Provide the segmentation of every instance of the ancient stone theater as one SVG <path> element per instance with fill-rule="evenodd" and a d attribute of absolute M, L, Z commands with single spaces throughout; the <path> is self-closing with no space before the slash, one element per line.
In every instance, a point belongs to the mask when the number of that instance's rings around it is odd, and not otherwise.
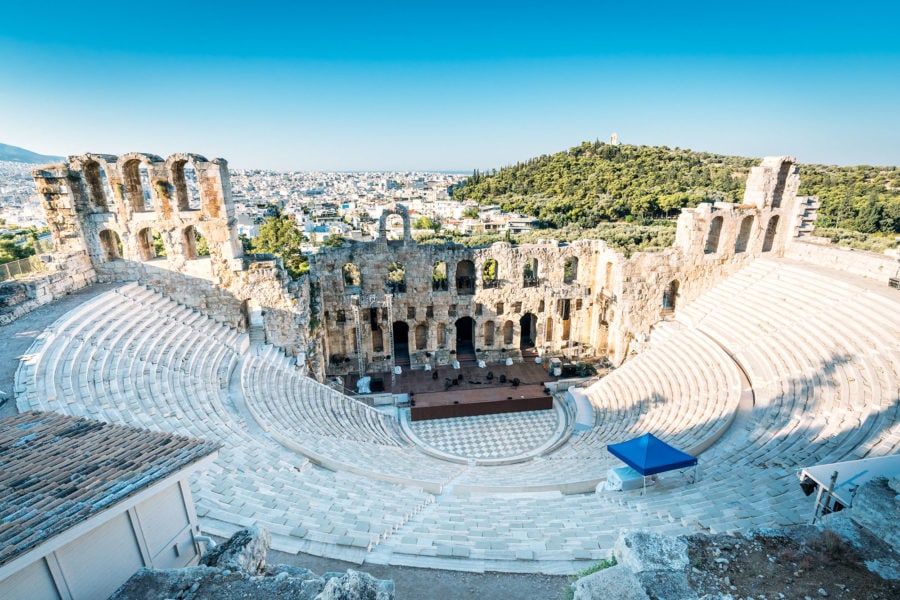
<path fill-rule="evenodd" d="M 708 203 L 681 212 L 674 244 L 663 251 L 626 256 L 597 240 L 469 247 L 416 244 L 404 205 L 386 207 L 375 239 L 312 252 L 309 272 L 293 280 L 273 256 L 245 254 L 238 238 L 227 161 L 185 153 L 164 158 L 133 152 L 119 157 L 87 153 L 33 172 L 56 246 L 43 276 L 9 285 L 1 318 L 6 323 L 76 291 L 83 300 L 43 329 L 18 366 L 14 387 L 18 410 L 50 411 L 209 441 L 221 446 L 217 456 L 188 479 L 201 533 L 223 537 L 254 524 L 269 529 L 275 549 L 371 563 L 479 571 L 570 573 L 608 556 L 620 529 L 643 529 L 662 533 L 719 532 L 807 521 L 811 502 L 798 487 L 797 470 L 808 465 L 896 454 L 900 448 L 900 295 L 887 284 L 898 268 L 896 258 L 834 247 L 810 235 L 818 202 L 797 195 L 801 175 L 792 157 L 767 157 L 749 174 L 742 204 Z M 633 490 L 606 490 L 610 472 L 624 466 L 606 447 L 648 433 L 698 458 L 698 468 L 655 475 Z M 184 176 L 189 166 L 196 176 L 198 194 L 192 194 Z M 388 239 L 389 220 L 402 221 L 402 235 Z M 210 253 L 197 251 L 201 235 Z"/>

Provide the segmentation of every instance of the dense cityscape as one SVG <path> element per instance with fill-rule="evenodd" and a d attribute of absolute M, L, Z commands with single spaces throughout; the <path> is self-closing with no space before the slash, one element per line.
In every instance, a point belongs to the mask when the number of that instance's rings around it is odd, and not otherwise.
<path fill-rule="evenodd" d="M 311 249 L 333 235 L 359 240 L 371 239 L 384 207 L 393 203 L 401 203 L 407 207 L 413 221 L 414 234 L 423 235 L 440 230 L 445 233 L 468 235 L 484 233 L 519 233 L 532 229 L 533 219 L 519 214 L 502 212 L 497 206 L 479 206 L 475 201 L 459 202 L 450 197 L 450 189 L 466 178 L 460 173 L 430 172 L 286 172 L 236 169 L 231 171 L 232 192 L 240 233 L 250 239 L 258 235 L 260 226 L 277 210 L 293 219 L 309 241 L 307 249 Z M 0 160 L 0 217 L 5 227 L 12 226 L 18 229 L 31 227 L 42 228 L 47 224 L 29 172 L 38 165 Z M 394 236 L 403 232 L 393 229 L 388 234 Z M 399 229 L 401 223 L 392 221 L 391 226 Z"/>

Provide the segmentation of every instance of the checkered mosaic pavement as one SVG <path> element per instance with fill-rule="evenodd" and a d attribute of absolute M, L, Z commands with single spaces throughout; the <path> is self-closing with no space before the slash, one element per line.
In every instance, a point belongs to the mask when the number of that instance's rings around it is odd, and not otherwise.
<path fill-rule="evenodd" d="M 411 428 L 421 443 L 445 453 L 460 457 L 475 459 L 496 459 L 523 455 L 538 448 L 553 438 L 559 422 L 559 412 L 555 409 L 433 420 L 410 422 Z"/>

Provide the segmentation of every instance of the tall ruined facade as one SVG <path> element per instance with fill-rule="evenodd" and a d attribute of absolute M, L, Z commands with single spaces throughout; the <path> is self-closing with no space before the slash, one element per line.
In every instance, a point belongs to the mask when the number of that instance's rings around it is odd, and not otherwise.
<path fill-rule="evenodd" d="M 409 216 L 401 205 L 383 212 L 376 241 L 345 243 L 341 248 L 322 248 L 311 256 L 311 274 L 292 282 L 277 260 L 243 256 L 237 231 L 226 160 L 179 153 L 165 159 L 149 154 L 130 153 L 120 157 L 90 154 L 70 157 L 66 164 L 44 167 L 33 172 L 57 249 L 57 269 L 81 273 L 80 282 L 138 281 L 235 328 L 257 330 L 257 338 L 282 347 L 315 376 L 384 372 L 398 365 L 411 368 L 438 367 L 458 360 L 515 361 L 534 356 L 564 356 L 571 359 L 608 356 L 615 365 L 625 360 L 658 321 L 755 258 L 764 254 L 780 255 L 814 215 L 814 206 L 798 201 L 799 174 L 793 157 L 767 158 L 749 174 L 743 204 L 716 203 L 683 210 L 678 220 L 675 245 L 663 251 L 625 256 L 597 240 L 585 240 L 564 244 L 549 240 L 522 246 L 499 243 L 476 249 L 455 245 L 419 245 L 411 238 Z M 404 233 L 400 239 L 388 240 L 388 219 L 401 219 Z"/>

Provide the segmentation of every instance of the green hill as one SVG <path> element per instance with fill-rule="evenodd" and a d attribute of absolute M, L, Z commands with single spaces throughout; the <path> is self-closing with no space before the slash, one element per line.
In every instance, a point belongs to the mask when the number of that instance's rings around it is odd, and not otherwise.
<path fill-rule="evenodd" d="M 759 163 L 758 159 L 699 152 L 684 149 L 585 142 L 566 151 L 538 157 L 488 174 L 477 171 L 452 193 L 456 199 L 471 199 L 484 204 L 499 204 L 504 210 L 520 212 L 536 217 L 551 227 L 577 226 L 591 228 L 608 221 L 646 220 L 676 215 L 680 208 L 694 206 L 704 201 L 740 202 L 749 168 Z M 867 234 L 900 234 L 900 171 L 895 167 L 801 165 L 801 194 L 819 196 L 823 202 L 817 226 L 835 227 Z"/>

